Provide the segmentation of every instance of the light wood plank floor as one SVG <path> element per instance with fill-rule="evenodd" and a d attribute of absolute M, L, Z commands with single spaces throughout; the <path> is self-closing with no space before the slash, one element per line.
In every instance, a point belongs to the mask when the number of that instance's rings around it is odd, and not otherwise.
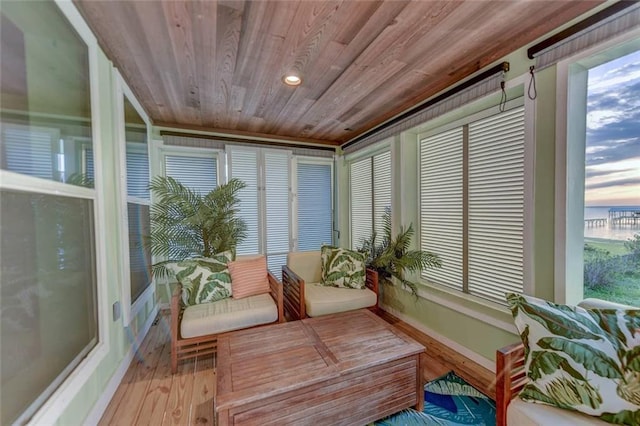
<path fill-rule="evenodd" d="M 168 311 L 159 315 L 140 347 L 137 356 L 132 363 L 100 421 L 101 425 L 214 425 L 213 399 L 215 392 L 215 358 L 210 356 L 181 362 L 175 375 L 170 373 L 170 340 L 169 317 Z M 492 398 L 495 398 L 495 375 L 489 371 L 387 313 L 382 312 L 380 316 L 427 347 L 426 361 L 424 365 L 423 376 L 427 382 L 452 370 Z"/>

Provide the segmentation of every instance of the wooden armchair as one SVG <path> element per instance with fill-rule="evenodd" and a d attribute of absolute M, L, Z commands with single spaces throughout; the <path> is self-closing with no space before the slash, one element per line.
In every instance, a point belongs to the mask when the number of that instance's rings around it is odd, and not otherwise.
<path fill-rule="evenodd" d="M 177 371 L 178 360 L 186 359 L 201 355 L 215 354 L 217 347 L 217 338 L 219 334 L 230 331 L 275 323 L 284 322 L 283 305 L 283 291 L 282 284 L 269 272 L 268 279 L 270 290 L 269 295 L 276 306 L 271 307 L 264 303 L 265 295 L 250 296 L 246 299 L 254 298 L 263 305 L 270 320 L 247 326 L 247 321 L 242 319 L 242 312 L 250 313 L 249 309 L 237 310 L 238 306 L 248 305 L 243 299 L 237 300 L 230 298 L 215 302 L 210 304 L 218 304 L 217 309 L 208 309 L 209 314 L 204 319 L 217 331 L 214 333 L 183 338 L 181 328 L 181 324 L 185 310 L 194 307 L 185 307 L 182 302 L 181 293 L 181 287 L 179 283 L 172 296 L 171 303 L 171 362 L 172 374 Z M 278 313 L 275 321 L 270 321 L 276 316 L 274 312 Z M 235 304 L 235 309 L 227 309 Z M 216 326 L 216 322 L 225 324 Z"/>
<path fill-rule="evenodd" d="M 519 342 L 500 349 L 496 352 L 496 426 L 506 426 L 506 421 L 507 407 L 511 401 L 522 389 L 528 380 L 524 366 L 525 362 L 523 343 Z"/>
<path fill-rule="evenodd" d="M 316 252 L 289 253 L 287 264 L 282 267 L 283 290 L 284 296 L 284 308 L 288 319 L 294 320 L 330 313 L 334 313 L 366 307 L 374 311 L 378 309 L 379 290 L 378 275 L 374 269 L 366 269 L 366 290 L 341 289 L 330 287 L 324 287 L 325 294 L 319 294 L 318 288 L 320 265 L 320 251 Z M 336 302 L 335 306 L 327 309 L 313 310 L 314 303 L 330 303 L 331 295 L 326 293 L 336 294 L 340 296 Z M 294 258 L 298 257 L 304 259 L 299 266 L 295 264 Z M 351 296 L 356 296 L 357 300 L 349 300 Z M 314 286 L 313 289 L 307 288 L 307 284 Z M 293 271 L 298 268 L 306 269 Z M 309 290 L 314 290 L 310 295 Z M 308 307 L 312 307 L 311 312 Z"/>

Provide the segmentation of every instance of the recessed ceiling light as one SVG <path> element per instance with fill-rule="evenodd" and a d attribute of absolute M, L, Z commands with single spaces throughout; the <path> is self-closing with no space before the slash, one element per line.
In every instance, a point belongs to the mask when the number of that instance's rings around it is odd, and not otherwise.
<path fill-rule="evenodd" d="M 302 82 L 302 78 L 297 75 L 293 74 L 289 74 L 284 76 L 283 76 L 282 80 L 286 85 L 293 86 L 297 86 L 301 84 Z"/>

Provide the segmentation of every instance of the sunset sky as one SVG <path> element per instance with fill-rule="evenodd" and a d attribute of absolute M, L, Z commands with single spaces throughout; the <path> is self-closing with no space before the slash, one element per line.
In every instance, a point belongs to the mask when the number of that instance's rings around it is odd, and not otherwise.
<path fill-rule="evenodd" d="M 585 202 L 585 206 L 640 206 L 640 50 L 590 70 L 588 88 Z"/>

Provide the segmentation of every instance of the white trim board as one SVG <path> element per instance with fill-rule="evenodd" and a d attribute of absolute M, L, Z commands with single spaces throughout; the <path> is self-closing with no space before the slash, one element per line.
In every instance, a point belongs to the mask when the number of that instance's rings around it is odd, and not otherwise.
<path fill-rule="evenodd" d="M 127 353 L 114 373 L 109 381 L 102 394 L 98 399 L 82 424 L 89 425 L 97 425 L 102 417 L 124 377 L 134 357 L 137 348 L 139 348 L 149 331 L 159 312 L 158 305 L 156 305 L 147 319 L 141 331 L 137 336 L 134 343 L 130 347 Z"/>
<path fill-rule="evenodd" d="M 495 373 L 495 362 L 480 355 L 436 332 L 427 327 L 423 324 L 408 316 L 386 305 L 381 304 L 381 308 L 405 322 L 420 331 L 441 343 L 447 346 L 474 362 L 494 373 Z"/>

